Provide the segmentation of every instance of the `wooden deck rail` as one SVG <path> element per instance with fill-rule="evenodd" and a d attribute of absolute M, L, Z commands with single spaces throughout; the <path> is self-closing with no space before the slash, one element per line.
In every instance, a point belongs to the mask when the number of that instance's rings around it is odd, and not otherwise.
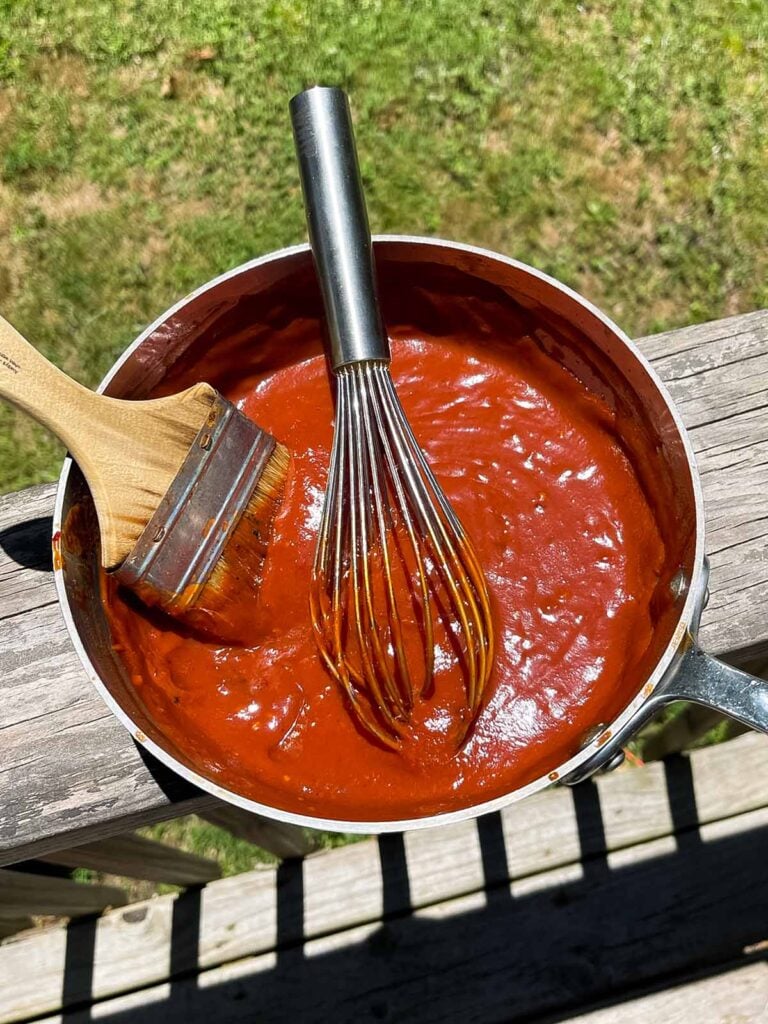
<path fill-rule="evenodd" d="M 70 1019 L 64 1012 L 93 1006 L 95 1019 L 121 1024 L 220 1024 L 400 1021 L 440 1024 L 584 1020 L 626 1024 L 657 1020 L 667 1024 L 757 1024 L 768 1001 L 768 883 L 768 741 L 753 734 L 642 769 L 628 767 L 572 790 L 555 788 L 486 818 L 436 830 L 382 837 L 217 881 L 181 896 L 164 896 L 107 912 L 99 919 L 25 933 L 0 944 L 0 986 L 0 1020 L 5 1024 L 42 1018 L 49 1024 Z M 712 1017 L 709 1002 L 719 1002 L 723 1013 Z"/>
<path fill-rule="evenodd" d="M 556 788 L 496 815 L 449 829 L 382 838 L 221 881 L 216 864 L 125 833 L 143 824 L 193 811 L 284 858 L 301 857 L 314 845 L 306 831 L 257 818 L 197 791 L 140 750 L 105 708 L 85 677 L 65 632 L 52 585 L 49 548 L 52 485 L 0 498 L 0 865 L 35 858 L 64 869 L 79 866 L 206 889 L 107 912 L 102 919 L 23 933 L 0 944 L 0 1022 L 26 1020 L 100 1001 L 99 1014 L 129 1023 L 251 1020 L 255 1001 L 266 1020 L 505 1020 L 634 1022 L 659 1013 L 664 1020 L 756 1020 L 768 1002 L 768 895 L 763 874 L 768 855 L 768 744 L 753 733 L 643 771 L 631 768 L 570 791 Z M 757 671 L 768 655 L 768 310 L 640 340 L 640 344 L 676 398 L 696 449 L 705 496 L 712 597 L 702 622 L 701 641 L 708 650 Z M 0 937 L 30 925 L 29 914 L 85 915 L 122 904 L 122 890 L 3 869 L 0 873 Z M 718 722 L 711 712 L 692 707 L 646 740 L 646 756 L 661 757 L 687 747 Z M 720 1004 L 723 1016 L 705 1015 Z"/>

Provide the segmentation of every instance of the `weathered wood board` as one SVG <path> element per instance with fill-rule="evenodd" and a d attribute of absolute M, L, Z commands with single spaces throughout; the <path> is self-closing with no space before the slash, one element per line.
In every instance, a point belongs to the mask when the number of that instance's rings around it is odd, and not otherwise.
<path fill-rule="evenodd" d="M 0 498 L 0 733 L 3 750 L 0 765 L 0 864 L 128 830 L 140 824 L 213 805 L 152 759 L 144 757 L 124 730 L 114 721 L 86 680 L 65 633 L 48 569 L 47 542 L 53 487 L 44 487 Z M 702 624 L 702 643 L 714 652 L 754 652 L 768 648 L 768 516 L 765 511 L 768 472 L 768 312 L 759 312 L 644 339 L 640 344 L 669 385 L 688 424 L 701 469 L 707 512 L 708 548 L 712 562 L 712 598 Z"/>
<path fill-rule="evenodd" d="M 27 915 L 53 915 L 76 916 L 98 913 L 109 907 L 121 906 L 126 903 L 125 893 L 118 887 L 79 883 L 67 878 L 49 877 L 0 868 L 0 918 L 12 919 Z"/>
<path fill-rule="evenodd" d="M 41 859 L 49 863 L 70 868 L 80 867 L 124 877 L 148 880 L 184 886 L 203 884 L 221 876 L 221 870 L 216 862 L 135 834 L 127 834 L 81 845 L 75 848 L 45 855 Z"/>
<path fill-rule="evenodd" d="M 768 918 L 768 890 L 744 885 L 744 877 L 757 878 L 768 854 L 768 810 L 707 826 L 682 851 L 662 838 L 635 848 L 619 867 L 602 864 L 533 876 L 519 892 L 506 887 L 465 896 L 418 911 L 288 945 L 96 1004 L 98 1018 L 129 1024 L 202 1024 L 214 1018 L 218 1024 L 252 1021 L 356 1024 L 361 1021 L 412 1021 L 421 1024 L 511 1023 L 535 1020 L 566 1020 L 585 1004 L 622 1005 L 631 990 L 660 983 L 669 988 L 675 977 L 720 970 L 722 965 L 751 967 L 760 959 L 742 951 L 759 940 Z M 285 917 L 297 917 L 294 906 L 286 905 Z"/>
<path fill-rule="evenodd" d="M 569 1018 L 567 1024 L 647 1024 L 654 1021 L 666 1024 L 768 1024 L 768 961 L 763 961 L 683 983 L 631 999 L 625 1002 Z"/>
<path fill-rule="evenodd" d="M 275 949 L 304 943 L 307 958 L 350 947 L 355 958 L 371 936 L 389 932 L 383 922 L 416 916 L 416 929 L 427 928 L 430 941 L 466 948 L 464 956 L 471 961 L 480 926 L 465 937 L 462 930 L 467 920 L 479 922 L 485 907 L 489 923 L 516 937 L 525 923 L 537 944 L 544 926 L 556 931 L 568 951 L 573 901 L 597 917 L 592 927 L 616 938 L 605 916 L 618 914 L 626 933 L 619 944 L 632 948 L 633 923 L 619 887 L 647 862 L 654 882 L 643 883 L 633 904 L 640 920 L 656 908 L 646 936 L 648 955 L 663 971 L 681 919 L 695 912 L 700 925 L 708 920 L 708 942 L 721 916 L 741 913 L 745 903 L 755 904 L 742 923 L 744 943 L 760 941 L 755 919 L 768 923 L 765 888 L 744 885 L 744 873 L 731 880 L 744 891 L 732 908 L 715 875 L 721 866 L 699 861 L 701 842 L 733 842 L 733 871 L 755 867 L 738 860 L 754 840 L 758 857 L 768 816 L 768 740 L 750 733 L 724 746 L 702 750 L 671 764 L 623 770 L 576 791 L 553 790 L 507 809 L 502 815 L 441 829 L 372 840 L 310 856 L 303 862 L 262 869 L 212 883 L 200 893 L 156 898 L 106 915 L 101 920 L 22 935 L 0 946 L 0 977 L 17 978 L 16 985 L 0 988 L 0 1022 L 54 1012 L 62 1005 L 62 977 L 67 973 L 68 1004 L 79 999 L 108 1000 L 129 992 L 163 984 L 170 974 L 201 970 L 200 987 L 211 985 L 234 963 L 250 964 L 258 978 L 275 970 Z M 297 1002 L 281 1017 L 277 998 L 265 1020 L 308 1020 Z M 680 889 L 690 851 L 691 882 L 679 907 L 670 906 Z M 321 1003 L 328 1020 L 347 1019 L 337 1005 Z M 599 960 L 598 949 L 582 952 L 586 962 Z M 339 954 L 328 961 L 346 978 Z M 658 951 L 652 927 L 667 935 Z M 94 950 L 91 959 L 74 955 L 81 948 Z M 459 954 L 451 947 L 445 964 L 454 963 Z M 471 977 L 483 971 L 479 953 Z M 496 915 L 496 904 L 504 906 L 507 917 Z M 584 999 L 595 997 L 596 989 L 584 990 Z M 25 965 L 35 963 L 35 971 L 25 976 Z M 622 970 L 628 975 L 628 951 Z M 692 892 L 697 878 L 702 892 Z M 493 940 L 503 947 L 504 934 Z M 433 922 L 446 920 L 442 931 Z"/>

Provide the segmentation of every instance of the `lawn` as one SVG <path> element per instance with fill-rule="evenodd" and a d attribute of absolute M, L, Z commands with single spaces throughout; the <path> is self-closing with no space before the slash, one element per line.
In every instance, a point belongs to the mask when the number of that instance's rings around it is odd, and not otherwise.
<path fill-rule="evenodd" d="M 442 235 L 498 249 L 544 269 L 580 290 L 634 335 L 768 305 L 768 147 L 768 20 L 763 0 L 620 0 L 598 2 L 329 0 L 238 3 L 228 0 L 141 2 L 0 0 L 0 312 L 68 372 L 93 386 L 141 328 L 188 290 L 240 261 L 302 239 L 305 231 L 287 112 L 289 95 L 315 81 L 343 84 L 352 95 L 374 230 Z M 0 492 L 55 478 L 62 451 L 44 433 L 4 406 L 0 410 Z"/>
<path fill-rule="evenodd" d="M 57 363 L 86 384 L 94 385 L 141 328 L 190 289 L 243 260 L 305 238 L 304 220 L 287 110 L 289 96 L 313 82 L 342 84 L 351 94 L 374 230 L 434 234 L 494 248 L 533 264 L 577 288 L 634 335 L 768 306 L 768 20 L 764 0 L 540 0 L 336 0 L 109 2 L 105 0 L 0 0 L 0 312 Z M 62 454 L 56 442 L 4 405 L 0 410 L 0 492 L 55 478 Z M 154 832 L 202 852 L 219 852 L 228 872 L 251 865 L 254 853 L 222 839 L 199 823 L 186 821 Z"/>

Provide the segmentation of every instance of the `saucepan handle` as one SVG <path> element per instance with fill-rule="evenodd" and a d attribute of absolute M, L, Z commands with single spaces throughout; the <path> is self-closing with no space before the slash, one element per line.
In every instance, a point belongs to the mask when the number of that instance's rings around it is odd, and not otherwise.
<path fill-rule="evenodd" d="M 596 753 L 561 781 L 568 785 L 574 785 L 599 771 L 612 767 L 621 756 L 621 750 L 632 737 L 666 705 L 679 701 L 693 702 L 709 707 L 758 731 L 768 734 L 768 682 L 731 666 L 699 649 L 689 636 L 686 646 L 672 669 L 628 722 L 609 737 Z"/>
<path fill-rule="evenodd" d="M 681 700 L 693 702 L 707 706 L 742 723 L 755 730 L 768 733 L 768 682 L 727 664 L 693 646 L 684 656 L 677 671 L 667 685 L 662 684 L 663 696 L 666 702 Z"/>

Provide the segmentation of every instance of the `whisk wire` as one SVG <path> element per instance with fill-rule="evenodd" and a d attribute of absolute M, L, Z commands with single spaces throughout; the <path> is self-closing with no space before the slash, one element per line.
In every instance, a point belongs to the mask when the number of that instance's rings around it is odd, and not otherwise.
<path fill-rule="evenodd" d="M 472 546 L 428 465 L 402 409 L 386 363 L 370 361 L 338 369 L 337 422 L 327 490 L 313 576 L 311 607 L 314 630 L 325 663 L 344 689 L 363 726 L 390 746 L 397 744 L 402 724 L 409 720 L 414 698 L 412 675 L 404 622 L 398 603 L 396 576 L 401 575 L 411 596 L 410 628 L 417 629 L 423 661 L 422 696 L 433 686 L 435 666 L 435 610 L 440 611 L 464 668 L 469 728 L 480 707 L 490 670 L 493 631 L 485 582 Z"/>
<path fill-rule="evenodd" d="M 396 600 L 390 550 L 391 538 L 394 533 L 391 505 L 382 487 L 382 481 L 386 479 L 383 469 L 381 447 L 376 443 L 381 435 L 375 431 L 371 416 L 373 397 L 370 387 L 369 373 L 365 372 L 361 380 L 362 400 L 360 404 L 367 451 L 367 463 L 369 467 L 377 533 L 377 541 L 375 548 L 380 554 L 389 634 L 387 638 L 394 652 L 396 669 L 400 687 L 393 685 L 392 702 L 398 717 L 406 719 L 411 708 L 413 699 L 411 677 L 404 649 L 403 627 Z M 391 679 L 381 645 L 377 643 L 381 666 Z"/>
<path fill-rule="evenodd" d="M 312 581 L 311 611 L 314 629 L 325 664 L 344 689 L 363 727 L 394 747 L 413 713 L 415 664 L 424 665 L 421 693 L 427 696 L 444 661 L 438 643 L 447 643 L 448 660 L 453 652 L 463 674 L 463 742 L 481 707 L 491 668 L 493 633 L 489 600 L 479 563 L 468 539 L 429 468 L 402 409 L 389 373 L 390 347 L 377 298 L 375 263 L 348 101 L 342 90 L 315 87 L 292 98 L 291 113 L 311 244 L 326 313 L 331 366 L 338 380 L 336 428 L 329 480 Z"/>
<path fill-rule="evenodd" d="M 354 621 L 363 676 L 371 691 L 376 706 L 386 711 L 388 719 L 405 714 L 390 666 L 384 654 L 376 613 L 371 572 L 371 554 L 374 550 L 371 537 L 371 495 L 373 475 L 371 471 L 370 453 L 364 439 L 363 412 L 366 397 L 359 389 L 352 387 L 348 424 L 349 436 L 348 456 L 352 483 L 352 500 L 350 504 L 351 547 L 350 558 L 353 576 L 352 598 L 354 605 Z M 350 374 L 344 373 L 342 379 L 343 386 L 350 387 Z"/>
<path fill-rule="evenodd" d="M 330 674 L 344 690 L 357 717 L 368 731 L 386 745 L 395 749 L 396 742 L 391 732 L 383 729 L 360 699 L 359 691 L 365 681 L 344 656 L 344 635 L 348 626 L 343 596 L 346 554 L 344 524 L 345 515 L 344 502 L 339 500 L 346 487 L 346 455 L 348 448 L 348 440 L 345 432 L 339 431 L 334 439 L 324 508 L 336 510 L 332 515 L 323 515 L 317 545 L 310 592 L 310 612 L 319 652 Z M 338 413 L 340 423 L 346 421 L 349 399 L 344 388 L 339 388 Z M 321 581 L 334 580 L 331 589 Z"/>
<path fill-rule="evenodd" d="M 464 569 L 456 547 L 464 551 L 467 544 L 454 545 L 446 525 L 452 528 L 459 543 L 464 535 L 461 526 L 430 469 L 399 402 L 390 374 L 386 372 L 377 376 L 377 382 L 386 398 L 384 406 L 399 458 L 398 465 L 406 478 L 414 509 L 431 545 L 434 565 L 443 578 L 451 599 L 451 603 L 463 631 L 466 643 L 468 701 L 473 715 L 478 710 L 485 672 L 485 646 L 477 640 L 483 637 L 483 623 L 479 606 L 474 593 L 476 582 Z M 447 523 L 438 515 L 435 500 L 440 510 L 446 515 Z M 486 588 L 481 577 L 482 592 Z"/>
<path fill-rule="evenodd" d="M 434 673 L 434 626 L 427 574 L 415 527 L 410 513 L 409 504 L 403 484 L 400 471 L 386 428 L 386 417 L 379 390 L 375 383 L 377 365 L 366 365 L 367 375 L 372 378 L 370 391 L 372 398 L 372 405 L 385 467 L 389 475 L 390 488 L 394 491 L 395 505 L 399 513 L 399 520 L 404 528 L 409 542 L 409 549 L 413 556 L 415 564 L 415 576 L 419 591 L 416 597 L 419 603 L 420 614 L 419 621 L 423 634 L 424 674 L 420 690 L 422 696 L 427 694 L 432 684 Z M 405 661 L 402 645 L 397 652 Z"/>

